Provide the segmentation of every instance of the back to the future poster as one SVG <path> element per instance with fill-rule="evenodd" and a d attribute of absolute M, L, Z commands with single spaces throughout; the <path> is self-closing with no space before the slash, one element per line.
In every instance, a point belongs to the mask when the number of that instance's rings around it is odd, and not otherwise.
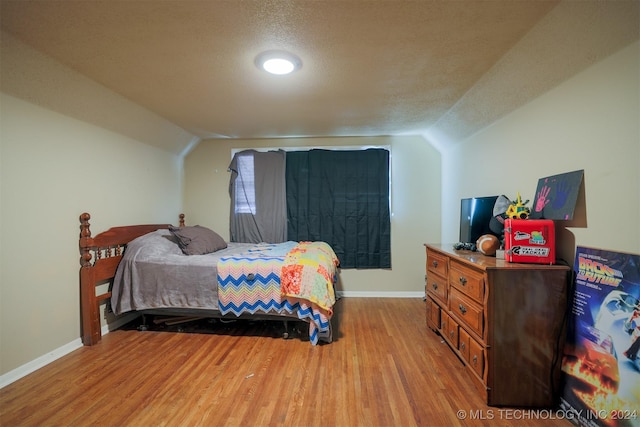
<path fill-rule="evenodd" d="M 574 413 L 573 422 L 581 426 L 640 426 L 640 255 L 622 253 L 578 246 L 574 265 L 575 279 L 571 311 L 567 325 L 567 340 L 562 361 L 562 372 L 565 386 L 561 398 L 561 408 Z"/>

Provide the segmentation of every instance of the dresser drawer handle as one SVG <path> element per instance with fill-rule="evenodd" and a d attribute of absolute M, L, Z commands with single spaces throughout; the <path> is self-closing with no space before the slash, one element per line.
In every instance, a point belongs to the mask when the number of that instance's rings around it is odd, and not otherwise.
<path fill-rule="evenodd" d="M 436 284 L 435 281 L 432 285 L 432 288 L 435 290 L 439 289 L 438 288 L 437 282 Z"/>
<path fill-rule="evenodd" d="M 455 334 L 454 330 L 451 330 L 449 333 L 450 337 L 453 338 Z"/>
<path fill-rule="evenodd" d="M 478 359 L 477 355 L 474 355 L 472 359 L 474 365 L 477 365 L 478 361 Z"/>
<path fill-rule="evenodd" d="M 432 260 L 432 264 L 434 268 L 437 268 L 439 264 L 438 263 L 435 259 L 433 262 Z"/>
<path fill-rule="evenodd" d="M 459 279 L 459 283 L 460 281 L 461 285 L 465 286 L 467 282 L 467 280 L 464 276 L 460 276 Z"/>
<path fill-rule="evenodd" d="M 461 348 L 464 352 L 465 348 L 465 344 L 463 341 L 460 345 Z"/>
<path fill-rule="evenodd" d="M 460 311 L 463 315 L 466 314 L 467 310 L 465 306 L 461 304 L 459 304 L 459 309 Z"/>

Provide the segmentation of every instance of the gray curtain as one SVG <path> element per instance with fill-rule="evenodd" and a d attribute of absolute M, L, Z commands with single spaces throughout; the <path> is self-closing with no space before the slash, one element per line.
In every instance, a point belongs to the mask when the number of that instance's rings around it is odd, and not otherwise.
<path fill-rule="evenodd" d="M 230 199 L 230 240 L 234 242 L 257 243 L 263 242 L 272 243 L 279 243 L 287 240 L 286 196 L 285 185 L 285 151 L 260 152 L 253 150 L 246 150 L 235 154 L 229 166 L 231 174 L 229 187 Z"/>

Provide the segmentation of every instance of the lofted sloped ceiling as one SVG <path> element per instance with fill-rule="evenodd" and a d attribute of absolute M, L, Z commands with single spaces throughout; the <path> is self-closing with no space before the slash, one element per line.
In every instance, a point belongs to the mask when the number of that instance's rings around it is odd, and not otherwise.
<path fill-rule="evenodd" d="M 0 0 L 1 29 L 16 39 L 199 138 L 251 138 L 412 135 L 428 135 L 443 142 L 461 140 L 590 65 L 639 38 L 638 1 L 474 0 L 295 0 L 217 1 L 173 0 L 151 1 Z M 257 69 L 253 62 L 257 54 L 274 48 L 296 53 L 304 63 L 301 69 L 288 76 L 272 76 Z M 2 90 L 11 93 L 10 84 L 4 84 Z"/>

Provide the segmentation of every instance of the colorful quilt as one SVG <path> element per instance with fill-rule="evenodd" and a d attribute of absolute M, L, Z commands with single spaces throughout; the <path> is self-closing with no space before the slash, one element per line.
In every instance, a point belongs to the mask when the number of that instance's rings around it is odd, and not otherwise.
<path fill-rule="evenodd" d="M 282 269 L 281 286 L 281 291 L 284 296 L 306 299 L 331 313 L 335 301 L 335 297 L 333 285 L 339 261 L 331 247 L 326 242 L 301 242 L 286 254 Z"/>
<path fill-rule="evenodd" d="M 321 245 L 314 244 L 320 242 L 286 242 L 278 244 L 259 244 L 243 253 L 220 259 L 217 264 L 218 280 L 218 301 L 219 309 L 222 314 L 232 313 L 238 316 L 247 313 L 284 313 L 295 314 L 298 318 L 309 322 L 309 334 L 311 343 L 315 345 L 320 339 L 331 342 L 331 325 L 332 307 L 335 302 L 334 290 L 338 261 L 330 246 L 325 243 Z M 311 273 L 315 267 L 316 274 Z"/>

